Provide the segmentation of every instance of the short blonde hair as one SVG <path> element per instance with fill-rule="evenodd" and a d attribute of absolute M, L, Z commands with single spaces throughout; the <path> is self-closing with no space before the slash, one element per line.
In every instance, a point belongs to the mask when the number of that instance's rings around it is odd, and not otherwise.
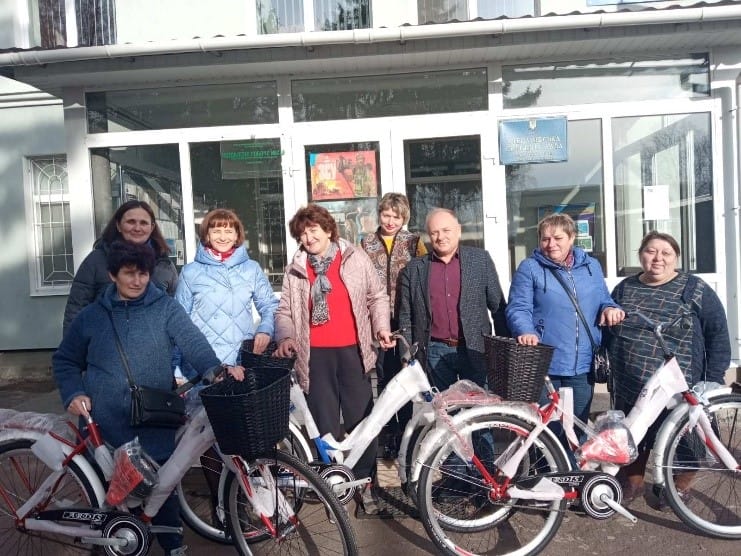
<path fill-rule="evenodd" d="M 410 217 L 410 205 L 406 196 L 399 193 L 386 193 L 381 199 L 378 205 L 378 214 L 386 210 L 391 210 L 398 214 L 398 216 L 402 218 L 404 224 L 408 224 Z"/>
<path fill-rule="evenodd" d="M 573 219 L 568 214 L 560 213 L 553 213 L 543 218 L 538 224 L 537 230 L 538 234 L 538 240 L 540 240 L 544 231 L 549 228 L 560 228 L 570 237 L 574 237 L 576 234 L 576 225 Z"/>

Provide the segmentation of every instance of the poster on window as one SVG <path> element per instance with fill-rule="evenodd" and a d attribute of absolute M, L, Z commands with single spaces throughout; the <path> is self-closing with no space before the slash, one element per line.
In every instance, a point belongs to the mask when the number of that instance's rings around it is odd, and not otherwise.
<path fill-rule="evenodd" d="M 555 213 L 561 213 L 569 215 L 574 221 L 576 226 L 576 237 L 574 243 L 575 246 L 580 247 L 587 252 L 592 252 L 594 248 L 595 220 L 595 213 L 596 203 L 583 203 L 579 204 L 563 204 L 542 206 L 538 208 L 538 220 Z"/>
<path fill-rule="evenodd" d="M 317 203 L 327 209 L 337 223 L 340 236 L 355 245 L 359 245 L 363 237 L 368 234 L 373 234 L 377 228 L 377 199 L 372 197 L 367 199 L 360 199 L 337 201 L 321 202 Z"/>
<path fill-rule="evenodd" d="M 309 153 L 309 166 L 311 178 L 311 196 L 313 201 L 376 197 L 378 190 L 378 181 L 375 151 L 367 151 L 335 152 Z"/>

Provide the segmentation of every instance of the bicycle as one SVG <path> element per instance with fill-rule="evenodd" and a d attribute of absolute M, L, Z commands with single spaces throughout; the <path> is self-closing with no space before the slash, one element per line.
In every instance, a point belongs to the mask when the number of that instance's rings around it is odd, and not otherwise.
<path fill-rule="evenodd" d="M 201 408 L 191 418 L 172 455 L 157 471 L 158 482 L 148 494 L 129 498 L 113 507 L 105 502 L 109 478 L 113 476 L 108 450 L 95 422 L 89 417 L 84 428 L 86 436 L 71 422 L 65 423 L 75 438 L 66 438 L 54 417 L 39 416 L 32 423 L 5 421 L 0 432 L 0 467 L 5 471 L 0 477 L 0 543 L 3 553 L 56 554 L 92 553 L 96 546 L 111 556 L 143 556 L 149 551 L 152 533 L 180 531 L 174 528 L 152 526 L 148 516 L 154 516 L 196 458 L 216 441 L 205 410 Z M 219 453 L 226 469 L 221 496 L 225 503 L 226 525 L 237 553 L 248 555 L 271 551 L 281 552 L 312 551 L 356 555 L 357 549 L 349 518 L 324 481 L 307 465 L 288 454 L 275 450 L 252 461 Z M 90 451 L 95 455 L 93 463 L 86 456 Z M 192 387 L 192 381 L 178 391 Z"/>
<path fill-rule="evenodd" d="M 352 500 L 356 492 L 371 481 L 370 477 L 356 478 L 352 470 L 369 445 L 382 429 L 408 401 L 413 403 L 412 417 L 405 427 L 401 440 L 398 459 L 398 471 L 402 487 L 414 502 L 415 496 L 414 486 L 410 481 L 420 440 L 434 428 L 436 413 L 432 406 L 433 397 L 441 395 L 431 386 L 426 373 L 416 357 L 417 345 L 409 347 L 401 331 L 395 331 L 392 336 L 403 343 L 409 356 L 403 369 L 388 383 L 375 402 L 372 412 L 362 421 L 342 440 L 335 439 L 330 433 L 321 437 L 310 411 L 301 388 L 296 380 L 292 380 L 290 395 L 291 400 L 290 419 L 292 426 L 290 440 L 300 459 L 306 455 L 307 460 L 332 487 L 341 502 L 345 504 Z M 282 368 L 292 369 L 294 359 L 271 357 L 272 349 L 268 349 L 265 355 L 255 355 L 250 349 L 242 351 L 242 362 L 247 367 L 267 364 Z M 448 410 L 453 411 L 483 402 L 489 397 L 482 390 L 459 398 L 449 404 Z M 316 459 L 308 448 L 309 442 L 314 448 Z"/>
<path fill-rule="evenodd" d="M 653 399 L 653 403 L 642 409 L 638 403 L 620 426 L 597 431 L 572 416 L 570 388 L 556 391 L 546 376 L 549 402 L 543 406 L 519 402 L 504 402 L 493 406 L 469 408 L 450 418 L 449 427 L 436 429 L 423 440 L 418 456 L 423 463 L 418 469 L 418 492 L 420 515 L 426 531 L 441 552 L 451 555 L 485 553 L 528 555 L 542 551 L 556 534 L 568 504 L 579 503 L 585 514 L 603 520 L 618 513 L 633 521 L 637 520 L 622 504 L 622 487 L 614 477 L 620 466 L 629 463 L 630 442 L 638 443 L 665 407 L 671 410 L 658 432 L 651 459 L 659 474 L 657 485 L 664 490 L 670 506 L 680 519 L 700 533 L 720 538 L 741 539 L 741 509 L 738 504 L 741 481 L 741 387 L 738 383 L 707 392 L 690 390 L 676 360 L 661 333 L 686 318 L 683 313 L 669 322 L 655 323 L 640 313 L 632 313 L 652 328 L 665 354 L 665 361 L 644 387 L 639 398 Z M 573 427 L 584 430 L 590 438 L 580 447 L 581 469 L 573 470 L 564 448 L 547 424 L 559 420 L 572 445 L 579 445 Z"/>

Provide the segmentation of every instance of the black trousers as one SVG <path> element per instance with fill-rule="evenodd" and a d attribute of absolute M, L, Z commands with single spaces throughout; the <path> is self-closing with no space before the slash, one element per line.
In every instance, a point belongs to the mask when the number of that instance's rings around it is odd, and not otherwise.
<path fill-rule="evenodd" d="M 354 345 L 340 348 L 311 348 L 309 368 L 310 376 L 310 390 L 306 397 L 309 408 L 321 435 L 331 433 L 338 439 L 342 438 L 345 431 L 349 432 L 373 410 L 373 399 L 370 377 L 365 374 L 358 346 Z M 353 470 L 357 478 L 374 477 L 378 442 L 374 438 Z M 340 411 L 344 426 L 340 423 Z"/>

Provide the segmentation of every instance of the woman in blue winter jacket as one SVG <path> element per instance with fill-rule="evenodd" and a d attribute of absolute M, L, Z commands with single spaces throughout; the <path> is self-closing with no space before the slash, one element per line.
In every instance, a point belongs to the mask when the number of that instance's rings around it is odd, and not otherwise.
<path fill-rule="evenodd" d="M 129 426 L 131 414 L 130 387 L 122 358 L 117 349 L 116 336 L 120 339 L 134 382 L 138 385 L 165 390 L 172 389 L 171 351 L 173 345 L 178 346 L 197 372 L 202 375 L 221 363 L 200 331 L 192 323 L 180 305 L 150 280 L 155 268 L 155 252 L 146 245 L 115 241 L 107 252 L 107 268 L 111 282 L 95 301 L 89 304 L 76 315 L 52 359 L 54 377 L 58 386 L 64 407 L 73 415 L 86 416 L 90 413 L 97 422 L 105 440 L 115 448 L 138 437 L 144 450 L 160 464 L 169 458 L 175 448 L 175 429 Z M 177 496 L 172 494 L 152 520 L 153 524 L 176 528 L 181 526 Z M 182 533 L 157 533 L 158 542 L 167 554 L 183 554 Z M 239 380 L 244 379 L 241 367 L 229 367 L 227 372 Z"/>
<path fill-rule="evenodd" d="M 274 331 L 274 313 L 278 305 L 278 300 L 264 272 L 256 261 L 251 260 L 244 245 L 245 236 L 243 224 L 233 211 L 225 209 L 214 209 L 205 216 L 199 227 L 200 242 L 194 261 L 183 267 L 176 291 L 176 298 L 190 315 L 192 320 L 205 335 L 219 358 L 229 364 L 236 364 L 243 339 L 254 339 L 254 353 L 262 353 L 269 343 Z M 257 325 L 253 318 L 253 304 L 261 318 Z"/>
<path fill-rule="evenodd" d="M 574 246 L 576 227 L 570 216 L 556 212 L 538 223 L 539 248 L 520 264 L 512 280 L 506 312 L 507 322 L 513 337 L 522 345 L 536 345 L 540 342 L 556 347 L 548 373 L 555 388 L 572 387 L 574 396 L 574 413 L 580 420 L 587 421 L 592 399 L 594 382 L 590 372 L 593 350 L 589 336 L 564 286 L 574 295 L 589 326 L 594 341 L 599 345 L 601 338 L 600 326 L 611 326 L 625 319 L 625 313 L 610 297 L 599 262 L 580 248 Z"/>
<path fill-rule="evenodd" d="M 225 209 L 215 209 L 206 214 L 199 228 L 200 241 L 194 262 L 185 265 L 182 269 L 175 296 L 207 339 L 219 359 L 232 366 L 238 362 L 243 339 L 254 339 L 253 352 L 260 354 L 267 348 L 274 331 L 274 313 L 278 305 L 278 300 L 266 276 L 257 262 L 250 259 L 244 246 L 245 236 L 243 224 L 233 211 Z M 215 451 L 209 450 L 200 457 L 205 478 L 211 492 L 212 504 L 212 525 L 222 528 L 216 509 L 218 502 L 218 485 L 222 464 Z M 253 304 L 260 318 L 259 323 L 255 323 L 253 316 Z M 189 376 L 187 358 L 184 363 L 184 375 Z"/>

